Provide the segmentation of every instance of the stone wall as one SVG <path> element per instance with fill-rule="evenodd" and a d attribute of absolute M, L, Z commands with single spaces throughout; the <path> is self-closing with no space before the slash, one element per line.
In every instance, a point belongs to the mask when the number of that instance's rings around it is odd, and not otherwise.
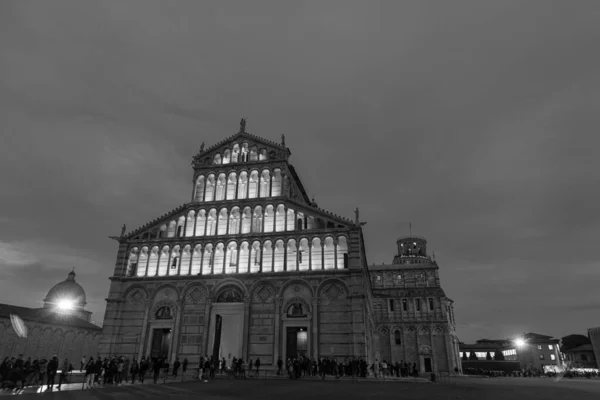
<path fill-rule="evenodd" d="M 96 357 L 101 334 L 100 330 L 89 330 L 50 325 L 33 322 L 25 321 L 29 333 L 26 338 L 18 337 L 11 324 L 10 319 L 4 317 L 0 322 L 0 357 L 15 357 L 19 354 L 23 354 L 26 360 L 30 356 L 32 360 L 44 358 L 48 359 L 54 355 L 58 356 L 60 360 L 68 358 L 75 368 L 78 369 L 81 358 L 91 356 Z"/>

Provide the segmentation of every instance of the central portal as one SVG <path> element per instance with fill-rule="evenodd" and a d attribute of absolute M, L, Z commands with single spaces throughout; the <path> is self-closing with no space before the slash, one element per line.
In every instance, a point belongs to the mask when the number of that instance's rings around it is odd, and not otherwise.
<path fill-rule="evenodd" d="M 246 358 L 243 354 L 244 310 L 244 303 L 217 303 L 213 305 L 211 312 L 209 332 L 209 340 L 207 354 L 212 355 L 213 347 L 215 340 L 216 314 L 222 315 L 221 338 L 219 352 L 219 358 L 224 358 L 229 359 L 229 355 L 236 358 Z"/>
<path fill-rule="evenodd" d="M 151 357 L 168 357 L 169 353 L 169 347 L 171 336 L 171 329 L 165 328 L 161 329 L 154 329 L 153 331 L 151 353 Z"/>
<path fill-rule="evenodd" d="M 287 327 L 286 332 L 286 358 L 302 356 L 308 356 L 308 333 L 306 327 Z"/>

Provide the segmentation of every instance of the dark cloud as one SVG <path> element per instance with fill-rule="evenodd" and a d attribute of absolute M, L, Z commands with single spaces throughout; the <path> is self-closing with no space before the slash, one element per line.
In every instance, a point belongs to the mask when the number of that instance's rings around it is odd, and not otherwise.
<path fill-rule="evenodd" d="M 593 282 L 598 279 L 598 259 L 593 240 L 600 224 L 599 163 L 596 156 L 600 85 L 598 54 L 600 6 L 595 1 L 581 1 L 576 8 L 563 2 L 461 1 L 288 3 L 284 2 L 152 2 L 92 3 L 55 1 L 51 4 L 10 1 L 0 4 L 0 170 L 4 172 L 0 200 L 0 241 L 4 247 L 30 243 L 27 250 L 46 266 L 47 281 L 61 281 L 73 266 L 79 267 L 96 321 L 101 318 L 117 246 L 106 236 L 118 234 L 122 222 L 133 228 L 190 200 L 191 158 L 203 140 L 208 146 L 236 132 L 240 116 L 248 119 L 248 131 L 276 141 L 284 133 L 295 165 L 309 193 L 322 207 L 350 218 L 357 205 L 364 219 L 369 263 L 391 262 L 397 236 L 406 234 L 411 220 L 414 233 L 428 237 L 430 250 L 435 249 L 444 288 L 455 302 L 461 340 L 468 341 L 528 330 L 553 335 L 581 332 L 596 324 L 593 305 L 598 303 Z M 25 303 L 38 294 L 3 290 L 1 301 Z M 25 279 L 39 270 L 20 269 Z M 43 280 L 35 278 L 37 291 L 42 294 Z"/>

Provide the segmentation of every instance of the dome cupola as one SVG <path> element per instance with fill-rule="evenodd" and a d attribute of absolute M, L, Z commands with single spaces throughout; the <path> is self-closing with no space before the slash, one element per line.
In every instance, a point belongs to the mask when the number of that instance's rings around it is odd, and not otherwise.
<path fill-rule="evenodd" d="M 52 307 L 53 308 L 57 307 L 63 309 L 83 309 L 87 303 L 86 302 L 86 297 L 84 289 L 75 281 L 75 274 L 72 270 L 68 275 L 67 279 L 53 286 L 48 293 L 44 300 L 44 308 Z"/>

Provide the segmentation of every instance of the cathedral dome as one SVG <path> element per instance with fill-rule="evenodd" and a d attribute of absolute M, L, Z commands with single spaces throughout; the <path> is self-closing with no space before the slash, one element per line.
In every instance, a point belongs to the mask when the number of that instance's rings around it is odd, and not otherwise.
<path fill-rule="evenodd" d="M 45 306 L 53 305 L 57 305 L 66 300 L 72 302 L 74 308 L 83 308 L 86 304 L 86 297 L 84 289 L 75 281 L 75 274 L 73 270 L 68 275 L 67 279 L 57 284 L 51 288 L 44 300 Z"/>

